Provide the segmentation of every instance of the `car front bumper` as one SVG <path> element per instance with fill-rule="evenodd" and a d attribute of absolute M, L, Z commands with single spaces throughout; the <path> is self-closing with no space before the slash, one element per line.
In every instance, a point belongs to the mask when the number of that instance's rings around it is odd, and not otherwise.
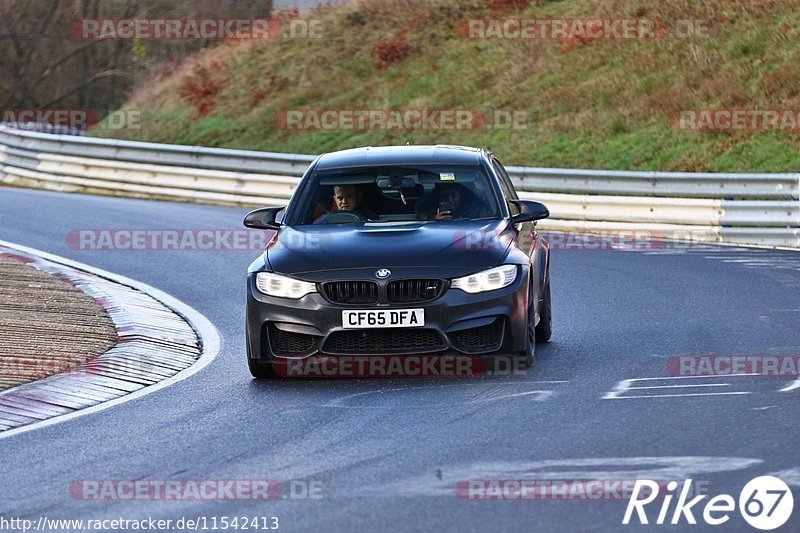
<path fill-rule="evenodd" d="M 529 268 L 521 266 L 517 278 L 509 287 L 483 293 L 469 294 L 458 289 L 447 288 L 437 299 L 425 303 L 350 305 L 332 303 L 319 292 L 309 294 L 300 299 L 275 298 L 263 294 L 256 288 L 255 271 L 248 274 L 247 322 L 247 354 L 252 360 L 264 363 L 306 358 L 317 355 L 336 355 L 373 356 L 426 354 L 517 354 L 525 351 L 528 328 L 530 295 Z M 342 310 L 409 309 L 425 309 L 424 327 L 398 328 L 344 329 L 342 322 Z"/>

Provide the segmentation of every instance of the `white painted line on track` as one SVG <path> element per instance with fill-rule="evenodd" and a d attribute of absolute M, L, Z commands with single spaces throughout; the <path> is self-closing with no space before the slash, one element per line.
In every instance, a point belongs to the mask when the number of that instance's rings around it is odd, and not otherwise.
<path fill-rule="evenodd" d="M 780 479 L 790 486 L 800 487 L 800 468 L 791 468 L 775 472 L 770 473 L 766 475 L 768 475 L 776 477 Z"/>
<path fill-rule="evenodd" d="M 363 487 L 358 491 L 368 494 L 395 492 L 399 494 L 452 497 L 456 494 L 457 483 L 470 480 L 625 480 L 648 479 L 664 480 L 699 479 L 711 474 L 740 471 L 762 465 L 764 460 L 751 458 L 718 456 L 643 456 L 639 457 L 611 457 L 573 458 L 538 460 L 500 461 L 487 460 L 456 464 L 445 464 L 440 467 L 441 477 L 432 476 L 427 472 L 400 478 L 394 483 Z"/>
<path fill-rule="evenodd" d="M 726 377 L 737 377 L 756 376 L 763 375 L 760 373 L 734 373 L 736 374 L 712 375 L 683 376 L 665 376 L 659 377 L 637 378 L 631 378 L 624 381 L 642 381 L 663 380 L 704 379 Z"/>
<path fill-rule="evenodd" d="M 164 388 L 192 376 L 204 368 L 218 355 L 220 348 L 220 338 L 217 329 L 207 318 L 193 308 L 170 295 L 147 284 L 66 258 L 14 243 L 0 240 L 0 245 L 39 257 L 48 261 L 84 271 L 120 284 L 127 285 L 151 296 L 184 317 L 198 334 L 202 343 L 202 352 L 197 362 L 170 378 L 121 397 L 73 412 L 13 429 L 0 432 L 0 440 L 26 432 L 49 426 L 91 414 L 141 397 Z"/>
<path fill-rule="evenodd" d="M 643 395 L 625 395 L 627 391 L 678 389 L 709 387 L 729 387 L 731 383 L 702 383 L 694 382 L 687 384 L 634 386 L 634 383 L 641 382 L 708 379 L 716 379 L 732 377 L 753 376 L 760 374 L 733 374 L 722 376 L 677 376 L 642 378 L 632 378 L 619 381 L 611 391 L 604 393 L 601 399 L 638 399 L 680 397 L 716 396 L 731 395 L 749 395 L 751 391 L 704 392 Z"/>
<path fill-rule="evenodd" d="M 726 383 L 714 383 L 712 384 L 702 384 L 680 385 L 666 385 L 643 387 L 628 387 L 628 390 L 653 389 L 665 389 L 684 388 L 707 387 L 724 387 L 730 385 Z"/>
<path fill-rule="evenodd" d="M 798 389 L 800 389 L 800 378 L 796 379 L 796 380 L 780 390 L 779 392 L 789 392 Z"/>
<path fill-rule="evenodd" d="M 477 387 L 496 387 L 501 386 L 506 390 L 513 387 L 532 385 L 551 384 L 560 384 L 569 382 L 562 380 L 553 381 L 522 381 L 505 384 L 491 383 L 449 384 L 441 384 L 426 386 L 417 386 L 374 390 L 363 392 L 348 394 L 321 405 L 323 407 L 328 407 L 358 409 L 386 409 L 392 407 L 386 403 L 388 393 L 405 392 L 417 390 L 424 391 L 432 391 L 455 387 L 462 388 L 466 393 L 477 394 L 478 398 L 465 398 L 464 403 L 470 405 L 518 397 L 531 397 L 532 401 L 543 401 L 551 397 L 555 391 L 551 390 L 526 390 L 514 393 L 510 393 L 501 391 L 496 394 L 479 392 Z M 349 403 L 353 399 L 370 396 L 371 395 L 380 395 L 380 405 L 361 405 Z M 408 408 L 425 409 L 440 406 L 440 403 L 434 402 L 416 406 L 404 406 Z"/>
<path fill-rule="evenodd" d="M 642 395 L 620 396 L 612 398 L 603 398 L 606 399 L 637 399 L 660 398 L 683 397 L 711 396 L 734 395 L 743 395 L 750 394 L 750 392 L 719 392 L 717 393 L 694 393 L 672 394 L 650 395 Z"/>
<path fill-rule="evenodd" d="M 553 394 L 553 391 L 547 390 L 534 390 L 524 392 L 501 395 L 493 397 L 474 400 L 467 402 L 469 404 L 474 404 L 518 397 L 534 395 L 539 395 L 533 401 L 543 401 Z"/>

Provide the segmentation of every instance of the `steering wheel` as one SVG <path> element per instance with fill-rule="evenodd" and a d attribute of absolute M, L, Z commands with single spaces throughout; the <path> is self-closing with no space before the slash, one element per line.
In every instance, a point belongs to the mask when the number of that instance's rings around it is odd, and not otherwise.
<path fill-rule="evenodd" d="M 368 218 L 363 214 L 356 211 L 340 210 L 327 213 L 314 222 L 316 224 L 327 224 L 350 223 L 356 223 L 367 222 Z"/>

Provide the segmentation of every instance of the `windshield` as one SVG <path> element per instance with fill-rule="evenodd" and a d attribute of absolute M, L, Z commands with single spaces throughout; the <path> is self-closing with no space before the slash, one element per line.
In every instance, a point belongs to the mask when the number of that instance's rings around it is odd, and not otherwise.
<path fill-rule="evenodd" d="M 426 221 L 433 222 L 452 220 L 495 218 L 500 217 L 497 200 L 488 177 L 482 167 L 474 166 L 433 166 L 365 167 L 324 170 L 313 174 L 294 211 L 290 225 L 326 224 L 379 224 Z"/>

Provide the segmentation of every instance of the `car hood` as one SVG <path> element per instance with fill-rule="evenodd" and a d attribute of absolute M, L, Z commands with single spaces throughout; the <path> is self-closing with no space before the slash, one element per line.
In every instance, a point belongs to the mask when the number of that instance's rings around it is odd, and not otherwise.
<path fill-rule="evenodd" d="M 345 278 L 363 276 L 368 269 L 372 275 L 379 268 L 392 268 L 395 275 L 421 275 L 421 269 L 428 275 L 449 277 L 468 274 L 478 270 L 495 266 L 505 258 L 511 242 L 511 229 L 507 220 L 494 219 L 477 221 L 454 221 L 393 225 L 379 224 L 282 227 L 277 237 L 265 252 L 268 265 L 275 272 L 289 275 L 302 273 L 309 281 L 325 278 L 322 274 L 334 270 L 341 271 L 337 277 Z"/>

